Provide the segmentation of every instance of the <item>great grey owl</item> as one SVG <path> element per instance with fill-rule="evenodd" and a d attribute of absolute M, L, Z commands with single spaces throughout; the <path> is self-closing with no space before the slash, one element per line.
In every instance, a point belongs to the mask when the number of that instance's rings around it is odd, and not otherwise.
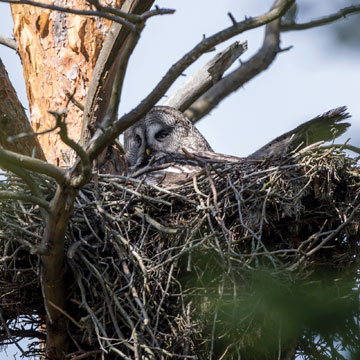
<path fill-rule="evenodd" d="M 156 106 L 142 119 L 125 131 L 124 136 L 125 151 L 128 164 L 128 176 L 138 176 L 146 174 L 145 182 L 151 184 L 161 184 L 165 186 L 173 184 L 191 177 L 200 171 L 203 167 L 196 157 L 199 156 L 206 160 L 217 161 L 239 161 L 240 158 L 215 153 L 202 135 L 188 119 L 179 111 L 173 108 L 165 106 Z M 317 117 L 278 137 L 247 157 L 248 160 L 259 160 L 271 156 L 280 156 L 288 152 L 311 144 L 320 141 L 329 141 L 343 134 L 350 125 L 349 123 L 341 123 L 341 121 L 349 117 L 345 107 L 340 107 Z M 193 159 L 191 154 L 196 155 Z"/>

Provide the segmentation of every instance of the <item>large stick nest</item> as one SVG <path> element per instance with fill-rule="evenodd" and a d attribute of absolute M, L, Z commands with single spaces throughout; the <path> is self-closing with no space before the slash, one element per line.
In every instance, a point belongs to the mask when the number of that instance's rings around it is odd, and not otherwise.
<path fill-rule="evenodd" d="M 69 333 L 73 341 L 70 351 L 73 356 L 87 353 L 98 359 L 102 352 L 108 353 L 107 358 L 167 358 L 170 354 L 189 358 L 208 357 L 209 351 L 214 351 L 214 337 L 221 337 L 215 328 L 213 320 L 220 308 L 212 300 L 219 297 L 239 301 L 244 294 L 240 289 L 249 289 L 249 276 L 255 269 L 267 269 L 286 278 L 308 278 L 322 266 L 338 273 L 358 261 L 359 246 L 360 194 L 360 174 L 356 160 L 347 157 L 340 150 L 317 149 L 281 159 L 272 159 L 261 162 L 240 161 L 236 163 L 210 164 L 196 178 L 169 190 L 143 185 L 141 181 L 112 175 L 97 175 L 93 183 L 80 190 L 66 236 L 66 275 L 69 291 L 67 312 L 69 320 Z M 38 207 L 18 201 L 1 201 L 0 234 L 0 295 L 1 303 L 0 344 L 6 345 L 23 336 L 43 338 L 39 325 L 45 317 L 40 282 L 40 259 L 30 253 L 31 247 L 39 243 L 44 227 Z M 19 178 L 9 175 L 0 184 L 1 190 L 28 192 Z M 38 179 L 50 197 L 55 188 L 46 180 Z M 239 334 L 236 341 L 240 344 L 246 340 Z M 29 353 L 39 351 L 32 347 Z"/>

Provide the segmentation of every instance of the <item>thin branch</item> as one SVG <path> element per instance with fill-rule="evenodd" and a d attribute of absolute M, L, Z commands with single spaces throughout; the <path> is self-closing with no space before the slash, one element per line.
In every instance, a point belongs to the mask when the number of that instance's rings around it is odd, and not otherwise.
<path fill-rule="evenodd" d="M 15 40 L 11 38 L 6 37 L 2 35 L 0 35 L 0 44 L 4 45 L 16 51 L 17 49 L 17 45 Z"/>
<path fill-rule="evenodd" d="M 60 184 L 64 184 L 67 180 L 66 171 L 53 165 L 41 160 L 0 148 L 0 165 L 6 169 L 8 169 L 8 165 L 9 163 L 16 166 L 39 173 L 44 174 L 56 180 Z"/>
<path fill-rule="evenodd" d="M 284 32 L 286 31 L 301 30 L 308 29 L 328 24 L 348 15 L 360 12 L 360 5 L 356 6 L 352 6 L 341 9 L 337 12 L 305 23 L 283 22 L 281 24 L 280 30 Z"/>
<path fill-rule="evenodd" d="M 110 102 L 107 111 L 101 124 L 101 128 L 106 128 L 110 126 L 116 119 L 118 109 L 121 97 L 121 95 L 125 74 L 129 59 L 139 39 L 141 30 L 144 28 L 142 27 L 138 34 L 130 33 L 128 40 L 120 56 L 118 61 L 117 68 L 110 98 Z"/>
<path fill-rule="evenodd" d="M 174 9 L 162 8 L 164 9 L 158 8 L 154 9 L 156 10 L 151 10 L 139 15 L 143 21 L 144 21 L 154 16 L 161 15 L 165 15 L 172 14 L 176 13 Z"/>
<path fill-rule="evenodd" d="M 196 100 L 208 90 L 216 83 L 221 80 L 223 74 L 234 62 L 241 55 L 247 50 L 247 41 L 241 43 L 237 42 L 234 43 L 221 52 L 217 54 L 204 66 L 191 76 L 171 95 L 164 101 L 164 105 L 173 107 L 181 111 L 186 109 Z"/>
<path fill-rule="evenodd" d="M 68 98 L 70 102 L 71 102 L 78 108 L 82 111 L 84 111 L 84 105 L 80 103 L 80 102 L 76 100 L 74 96 L 76 94 L 72 94 L 68 91 L 65 91 L 65 94 Z"/>
<path fill-rule="evenodd" d="M 42 199 L 38 197 L 22 193 L 7 191 L 0 191 L 0 199 L 3 200 L 18 200 L 26 202 L 34 203 L 47 210 L 49 210 L 49 203 L 43 199 Z"/>
<path fill-rule="evenodd" d="M 17 140 L 22 139 L 27 137 L 38 136 L 46 134 L 56 130 L 58 126 L 53 126 L 55 127 L 39 132 L 25 132 L 17 134 L 18 135 L 9 136 L 7 139 L 8 142 L 11 143 Z"/>
<path fill-rule="evenodd" d="M 29 188 L 33 195 L 37 198 L 41 199 L 41 201 L 45 201 L 45 198 L 43 193 L 37 182 L 34 180 L 30 172 L 24 169 L 14 165 L 10 163 L 3 162 L 5 168 L 9 171 L 10 171 L 22 179 L 22 180 Z M 43 220 L 45 221 L 47 217 L 48 213 L 45 208 L 41 207 L 40 210 Z"/>
<path fill-rule="evenodd" d="M 111 143 L 115 138 L 127 128 L 132 125 L 148 112 L 162 97 L 177 78 L 192 64 L 203 54 L 211 49 L 216 45 L 225 41 L 232 37 L 245 31 L 259 27 L 272 21 L 282 16 L 294 2 L 296 0 L 277 0 L 274 6 L 270 11 L 255 18 L 250 18 L 236 24 L 209 37 L 204 39 L 176 63 L 172 66 L 150 94 L 133 110 L 115 122 L 111 128 L 107 130 L 95 140 L 91 141 L 88 151 L 91 159 L 95 159 L 107 145 Z"/>
<path fill-rule="evenodd" d="M 88 144 L 90 140 L 98 128 L 98 124 L 103 120 L 108 107 L 115 77 L 118 61 L 128 41 L 129 35 L 129 31 L 124 27 L 117 23 L 112 23 L 111 27 L 103 44 L 95 66 L 87 92 L 81 132 L 81 145 Z M 123 4 L 122 9 L 128 13 L 138 14 L 142 14 L 149 10 L 154 0 L 126 0 Z"/>
<path fill-rule="evenodd" d="M 74 150 L 81 160 L 82 164 L 82 168 L 80 176 L 72 180 L 72 186 L 78 187 L 88 182 L 90 178 L 92 173 L 91 162 L 89 157 L 86 151 L 78 144 L 74 141 L 68 137 L 67 126 L 65 120 L 67 113 L 67 109 L 63 109 L 58 111 L 47 111 L 55 117 L 56 121 L 56 126 L 60 128 L 59 134 L 62 141 L 72 149 Z"/>
<path fill-rule="evenodd" d="M 225 98 L 263 71 L 269 67 L 276 57 L 279 52 L 280 36 L 279 27 L 280 19 L 274 21 L 266 26 L 264 41 L 262 46 L 259 51 L 246 62 L 243 62 L 240 67 L 222 79 L 195 102 L 185 111 L 185 115 L 194 123 L 198 121 L 205 116 L 221 102 Z"/>
<path fill-rule="evenodd" d="M 131 23 L 136 24 L 142 23 L 152 16 L 170 14 L 172 14 L 176 11 L 172 9 L 156 9 L 145 13 L 140 15 L 129 12 L 125 12 L 119 9 L 107 6 L 103 6 L 98 0 L 88 0 L 86 1 L 96 7 L 99 11 L 113 14 L 122 18 L 125 19 Z"/>
<path fill-rule="evenodd" d="M 0 0 L 0 2 L 12 4 L 20 4 L 29 5 L 56 11 L 68 13 L 77 15 L 88 16 L 96 16 L 104 18 L 116 22 L 125 26 L 131 31 L 136 31 L 136 26 L 123 18 L 118 14 L 114 16 L 104 12 L 98 11 L 85 10 L 73 9 L 68 8 L 54 5 L 47 4 L 29 0 Z"/>
<path fill-rule="evenodd" d="M 3 162 L 5 168 L 9 171 L 13 173 L 23 180 L 23 181 L 29 188 L 33 195 L 42 199 L 44 199 L 44 196 L 39 186 L 36 181 L 35 182 L 33 178 L 29 171 L 26 170 L 11 163 L 5 162 Z"/>
<path fill-rule="evenodd" d="M 3 328 L 4 328 L 9 339 L 12 339 L 13 337 L 7 325 L 3 316 L 2 312 L 0 310 L 0 320 Z M 13 341 L 16 346 L 24 357 L 25 353 L 21 346 L 18 343 L 18 341 L 14 340 Z"/>

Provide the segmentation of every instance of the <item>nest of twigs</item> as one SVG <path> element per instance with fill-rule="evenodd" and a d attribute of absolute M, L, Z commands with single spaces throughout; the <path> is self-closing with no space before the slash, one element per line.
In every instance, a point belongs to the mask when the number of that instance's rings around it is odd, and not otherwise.
<path fill-rule="evenodd" d="M 69 358 L 87 353 L 88 358 L 99 358 L 105 353 L 107 358 L 147 359 L 174 358 L 209 358 L 209 353 L 214 353 L 217 359 L 229 353 L 229 348 L 241 348 L 250 339 L 244 337 L 241 320 L 230 336 L 226 321 L 236 302 L 245 305 L 244 299 L 253 291 L 253 271 L 258 270 L 278 274 L 283 287 L 295 278 L 308 279 L 323 268 L 339 275 L 345 271 L 355 277 L 350 266 L 359 260 L 360 174 L 356 160 L 347 157 L 340 150 L 317 149 L 313 151 L 261 162 L 240 161 L 236 163 L 210 164 L 196 178 L 169 190 L 145 185 L 141 181 L 112 175 L 98 175 L 94 181 L 80 191 L 66 236 L 66 253 L 67 265 L 69 334 L 72 340 Z M 38 328 L 45 316 L 39 278 L 39 258 L 30 254 L 30 248 L 39 242 L 44 226 L 37 206 L 17 201 L 1 201 L 0 234 L 0 272 L 1 330 L 0 345 L 6 345 L 25 335 L 42 339 L 44 334 Z M 25 185 L 15 176 L 7 176 L 0 184 L 1 189 L 27 191 Z M 261 338 L 256 328 L 262 322 L 252 319 L 251 326 L 246 323 L 248 337 Z M 54 188 L 47 180 L 38 179 L 51 195 Z M 39 352 L 39 347 L 29 348 L 29 354 Z M 220 337 L 224 343 L 215 343 Z"/>

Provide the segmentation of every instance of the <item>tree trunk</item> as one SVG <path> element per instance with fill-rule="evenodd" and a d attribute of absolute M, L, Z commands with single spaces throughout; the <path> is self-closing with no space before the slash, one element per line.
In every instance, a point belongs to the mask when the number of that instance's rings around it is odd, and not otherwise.
<path fill-rule="evenodd" d="M 17 140 L 9 141 L 9 137 L 17 135 L 21 133 L 32 133 L 32 129 L 24 110 L 11 83 L 6 70 L 0 58 L 0 147 L 29 156 L 34 156 L 40 159 L 45 159 L 44 154 L 35 136 L 29 136 L 18 139 Z"/>
<path fill-rule="evenodd" d="M 95 17 L 88 17 L 70 14 L 24 5 L 11 5 L 14 22 L 14 35 L 18 45 L 18 49 L 22 62 L 30 110 L 31 123 L 35 132 L 51 129 L 55 124 L 55 118 L 47 112 L 50 110 L 58 110 L 66 107 L 69 101 L 67 94 L 74 94 L 74 98 L 80 103 L 84 103 L 88 87 L 98 55 L 100 51 L 105 37 L 111 25 L 111 21 Z M 68 159 L 73 162 L 73 153 L 60 139 L 55 130 L 39 137 L 39 141 L 49 163 L 64 165 Z M 74 141 L 79 141 L 80 137 L 83 114 L 82 110 L 70 103 L 68 107 L 69 112 L 66 120 L 69 134 Z M 75 0 L 73 1 L 64 1 L 62 6 L 79 9 L 90 9 L 84 0 Z"/>
<path fill-rule="evenodd" d="M 111 26 L 111 21 L 95 17 L 87 17 L 22 5 L 11 5 L 14 22 L 14 33 L 22 62 L 30 109 L 31 124 L 34 131 L 38 133 L 54 128 L 57 120 L 47 111 L 57 111 L 64 108 L 68 109 L 66 120 L 68 136 L 76 142 L 80 141 L 83 119 L 83 109 L 70 100 L 71 95 L 79 104 L 85 104 L 89 86 L 100 51 Z M 42 284 L 47 316 L 46 323 L 46 357 L 56 360 L 64 359 L 68 342 L 67 319 L 64 315 L 68 293 L 64 280 L 64 234 L 73 201 L 76 193 L 67 194 L 66 189 L 58 189 L 57 196 L 52 200 L 44 238 L 52 240 L 48 243 L 50 254 L 42 254 Z M 57 129 L 37 137 L 48 162 L 61 166 L 74 164 L 74 152 L 62 142 Z M 149 8 L 154 1 L 120 0 L 116 3 L 126 11 L 133 11 L 136 5 L 138 10 Z M 91 9 L 84 0 L 65 1 L 60 6 L 75 9 Z M 121 31 L 116 43 L 117 54 L 121 51 L 122 45 L 127 39 L 128 32 Z M 96 90 L 96 101 L 92 101 L 93 109 L 107 106 L 106 98 L 100 106 L 96 103 L 104 94 Z M 104 71 L 108 71 L 116 60 L 116 57 L 109 57 Z M 112 80 L 107 79 L 106 86 L 102 86 L 100 90 L 112 88 Z M 100 71 L 100 84 L 105 77 L 105 73 Z M 24 128 L 16 128 L 15 134 L 23 132 Z M 18 111 L 22 108 L 19 102 Z"/>

